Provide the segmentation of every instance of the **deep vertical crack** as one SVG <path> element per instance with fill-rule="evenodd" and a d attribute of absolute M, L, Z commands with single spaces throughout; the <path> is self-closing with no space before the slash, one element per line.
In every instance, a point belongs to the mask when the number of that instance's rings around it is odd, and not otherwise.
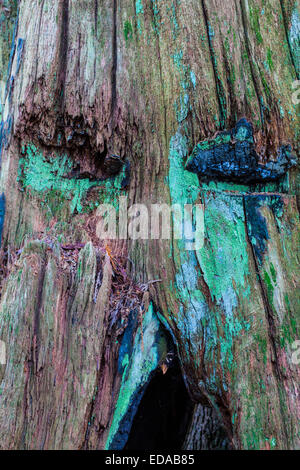
<path fill-rule="evenodd" d="M 60 41 L 59 51 L 58 66 L 57 95 L 57 105 L 60 110 L 63 111 L 64 102 L 65 96 L 65 81 L 67 69 L 68 40 L 69 28 L 69 0 L 61 0 L 61 18 Z"/>

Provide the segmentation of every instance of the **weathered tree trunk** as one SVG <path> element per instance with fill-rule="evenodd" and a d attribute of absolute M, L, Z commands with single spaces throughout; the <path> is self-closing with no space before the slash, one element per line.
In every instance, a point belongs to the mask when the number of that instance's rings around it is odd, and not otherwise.
<path fill-rule="evenodd" d="M 297 205 L 299 174 L 296 165 L 270 182 L 261 175 L 271 162 L 281 158 L 288 143 L 294 155 L 298 154 L 299 128 L 293 85 L 299 74 L 299 18 L 297 1 L 291 0 L 24 0 L 1 2 L 1 83 L 2 97 L 0 207 L 2 278 L 0 313 L 0 339 L 6 343 L 6 364 L 0 366 L 0 449 L 124 449 L 141 400 L 150 380 L 167 371 L 170 356 L 178 355 L 183 379 L 196 408 L 184 443 L 185 448 L 299 449 L 299 366 L 292 359 L 294 343 L 299 337 L 299 215 Z M 202 248 L 187 252 L 184 239 L 102 240 L 98 237 L 101 220 L 97 207 L 104 202 L 118 207 L 120 196 L 128 196 L 127 204 L 204 204 L 205 241 Z M 209 152 L 225 140 L 216 131 L 233 129 L 242 117 L 253 124 L 256 154 L 245 124 L 240 135 L 233 130 L 229 146 L 250 147 L 261 160 L 252 168 L 237 169 L 234 178 L 207 166 L 204 179 L 185 169 L 186 160 L 200 140 L 216 139 L 199 147 Z M 126 162 L 118 176 L 113 175 L 108 156 L 116 153 Z"/>
<path fill-rule="evenodd" d="M 187 450 L 225 450 L 230 449 L 227 435 L 217 417 L 213 408 L 209 407 L 205 407 L 199 404 L 195 408 L 189 429 L 187 433 L 183 448 Z"/>

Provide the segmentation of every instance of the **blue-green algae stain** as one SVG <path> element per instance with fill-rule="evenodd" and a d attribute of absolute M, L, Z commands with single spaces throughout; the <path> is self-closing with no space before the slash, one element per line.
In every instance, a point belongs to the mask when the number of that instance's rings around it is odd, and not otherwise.
<path fill-rule="evenodd" d="M 22 147 L 22 157 L 19 162 L 18 180 L 23 189 L 30 188 L 32 193 L 41 199 L 41 205 L 50 210 L 52 215 L 59 213 L 66 205 L 67 200 L 71 215 L 75 212 L 80 213 L 89 211 L 94 209 L 101 203 L 109 203 L 113 205 L 117 205 L 117 197 L 121 188 L 121 183 L 124 177 L 123 172 L 115 178 L 108 179 L 104 181 L 91 181 L 87 178 L 83 179 L 69 178 L 65 177 L 72 169 L 74 162 L 65 154 L 58 154 L 46 155 L 32 143 Z M 87 193 L 93 187 L 99 187 L 98 197 L 96 201 L 90 202 L 86 201 Z"/>
<path fill-rule="evenodd" d="M 136 325 L 136 315 L 132 312 L 133 317 L 127 327 L 120 347 L 119 356 L 119 372 L 122 374 L 120 390 L 113 416 L 106 445 L 106 449 L 121 450 L 126 444 L 133 420 L 146 387 L 151 377 L 151 375 L 158 366 L 161 360 L 165 355 L 167 351 L 167 340 L 162 330 L 160 322 L 155 312 L 151 303 L 143 319 L 142 326 L 143 331 L 141 334 L 141 326 L 139 326 L 135 337 L 134 332 Z"/>

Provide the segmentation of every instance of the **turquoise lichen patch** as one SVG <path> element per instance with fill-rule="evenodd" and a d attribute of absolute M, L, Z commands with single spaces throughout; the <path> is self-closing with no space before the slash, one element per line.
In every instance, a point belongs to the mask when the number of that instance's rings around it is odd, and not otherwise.
<path fill-rule="evenodd" d="M 169 150 L 169 160 L 170 164 L 169 177 L 170 191 L 173 204 L 182 204 L 195 203 L 199 194 L 199 184 L 197 175 L 196 175 L 184 169 L 184 163 L 187 153 L 188 144 L 187 139 L 179 130 L 171 139 Z"/>
<path fill-rule="evenodd" d="M 23 188 L 30 188 L 33 194 L 37 195 L 42 199 L 41 205 L 49 209 L 52 214 L 58 212 L 66 205 L 66 201 L 69 201 L 69 208 L 71 214 L 75 212 L 81 213 L 93 209 L 101 203 L 109 203 L 115 205 L 124 175 L 122 173 L 115 178 L 102 181 L 91 181 L 87 179 L 66 178 L 65 175 L 71 171 L 74 163 L 66 154 L 58 154 L 46 155 L 32 143 L 22 147 L 22 157 L 19 162 L 19 169 L 18 180 Z M 94 187 L 99 187 L 98 198 L 95 202 L 86 202 L 86 197 L 89 190 Z"/>
<path fill-rule="evenodd" d="M 136 8 L 137 26 L 137 28 L 140 35 L 142 32 L 141 17 L 144 13 L 144 10 L 142 0 L 136 0 L 135 8 Z"/>
<path fill-rule="evenodd" d="M 153 28 L 155 34 L 158 35 L 160 34 L 160 29 L 161 17 L 159 7 L 159 2 L 162 0 L 152 0 L 152 2 L 153 16 L 154 16 L 152 24 Z"/>
<path fill-rule="evenodd" d="M 136 0 L 136 11 L 137 15 L 140 14 L 144 13 L 143 4 L 142 5 L 142 0 Z"/>
<path fill-rule="evenodd" d="M 205 196 L 205 228 L 207 236 L 206 238 L 210 240 L 209 246 L 205 245 L 202 249 L 197 252 L 197 256 L 202 266 L 205 266 L 205 279 L 216 300 L 221 300 L 223 293 L 232 288 L 232 279 L 234 279 L 236 287 L 246 288 L 245 277 L 248 273 L 248 255 L 246 249 L 241 247 L 246 247 L 245 222 L 243 204 L 243 200 L 241 196 L 229 196 L 225 193 L 216 195 L 207 193 Z M 232 273 L 232 276 L 227 274 Z"/>
<path fill-rule="evenodd" d="M 201 356 L 200 352 L 202 341 L 205 341 L 205 358 L 208 364 L 218 363 L 223 377 L 223 381 L 216 369 L 211 369 L 203 387 L 211 393 L 219 393 L 221 388 L 228 390 L 227 373 L 235 369 L 234 349 L 235 339 L 252 327 L 250 323 L 240 312 L 239 298 L 245 294 L 248 298 L 252 291 L 247 281 L 249 269 L 243 200 L 241 195 L 231 196 L 225 193 L 211 194 L 205 191 L 201 192 L 205 201 L 204 224 L 206 241 L 202 248 L 194 251 L 186 251 L 184 240 L 175 240 L 173 254 L 176 270 L 176 290 L 179 303 L 178 312 L 174 320 L 180 332 L 180 342 L 184 347 L 186 360 L 192 360 L 195 367 L 201 364 L 195 364 Z M 179 131 L 171 138 L 169 153 L 169 181 L 172 204 L 196 204 L 200 199 L 199 181 L 193 174 L 185 170 L 184 163 L 188 147 L 186 137 Z M 200 287 L 204 283 L 211 299 L 210 303 Z M 244 134 L 237 137 L 244 140 Z M 220 139 L 228 137 L 220 135 Z"/>
<path fill-rule="evenodd" d="M 234 340 L 242 331 L 250 330 L 250 324 L 239 313 L 239 294 L 250 290 L 246 280 L 249 273 L 249 262 L 248 257 L 242 196 L 232 197 L 225 194 L 211 195 L 205 194 L 205 222 L 206 240 L 210 241 L 204 245 L 202 249 L 197 251 L 196 255 L 203 271 L 203 275 L 213 301 L 217 308 L 209 312 L 205 319 L 205 326 L 207 341 L 207 353 L 211 360 L 216 352 L 220 347 L 220 364 L 224 372 L 233 368 L 234 364 L 233 350 Z"/>

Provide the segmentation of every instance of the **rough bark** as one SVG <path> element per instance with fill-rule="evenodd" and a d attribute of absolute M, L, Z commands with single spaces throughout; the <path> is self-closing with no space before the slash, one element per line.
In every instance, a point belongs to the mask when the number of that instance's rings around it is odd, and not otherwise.
<path fill-rule="evenodd" d="M 183 448 L 187 450 L 226 450 L 230 449 L 230 445 L 228 441 L 228 437 L 225 431 L 217 417 L 213 408 L 209 408 L 198 404 L 195 407 L 189 429 L 187 433 Z"/>
<path fill-rule="evenodd" d="M 1 133 L 0 221 L 2 226 L 2 282 L 0 312 L 0 337 L 7 345 L 7 365 L 1 367 L 0 448 L 124 448 L 140 399 L 155 370 L 164 364 L 170 347 L 169 332 L 179 357 L 183 376 L 193 401 L 213 408 L 218 421 L 222 423 L 233 449 L 299 448 L 299 366 L 292 363 L 292 345 L 299 337 L 299 216 L 296 198 L 299 190 L 298 167 L 292 167 L 280 181 L 249 184 L 241 175 L 239 182 L 203 181 L 184 168 L 188 157 L 197 143 L 216 138 L 216 131 L 232 129 L 243 116 L 253 125 L 256 152 L 261 166 L 275 160 L 280 147 L 288 144 L 298 156 L 299 126 L 292 85 L 299 72 L 299 42 L 298 3 L 293 0 L 163 0 L 30 0 L 21 0 L 4 28 L 9 33 L 1 38 L 1 78 L 7 65 L 9 70 L 3 97 Z M 199 251 L 186 251 L 184 240 L 123 240 L 102 242 L 97 235 L 100 222 L 96 206 L 106 201 L 116 206 L 120 195 L 128 195 L 128 203 L 205 204 L 205 244 Z M 130 182 L 125 168 L 117 177 L 109 178 L 103 169 L 103 161 L 110 152 L 130 163 Z"/>

